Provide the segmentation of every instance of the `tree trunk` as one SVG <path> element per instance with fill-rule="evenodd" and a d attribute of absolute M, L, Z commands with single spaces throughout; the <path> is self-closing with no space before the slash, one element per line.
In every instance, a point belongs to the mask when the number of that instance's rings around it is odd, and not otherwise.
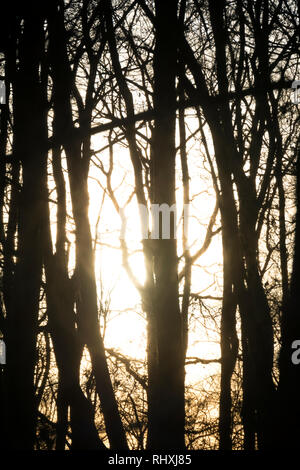
<path fill-rule="evenodd" d="M 59 380 L 57 396 L 57 432 L 56 449 L 64 451 L 65 441 L 68 425 L 68 408 L 70 407 L 72 438 L 72 450 L 105 449 L 105 447 L 99 438 L 94 422 L 94 416 L 91 404 L 82 391 L 80 385 L 80 365 L 82 349 L 75 323 L 74 302 L 74 294 L 68 274 L 67 267 L 67 258 L 65 250 L 65 217 L 66 213 L 65 202 L 65 190 L 62 171 L 60 165 L 60 152 L 54 148 L 53 157 L 54 174 L 58 197 L 58 217 L 56 254 L 52 255 L 52 245 L 48 202 L 44 207 L 45 229 L 44 234 L 44 258 L 46 278 L 46 288 L 49 326 L 59 373 Z"/>
<path fill-rule="evenodd" d="M 115 449 L 127 449 L 126 437 L 118 410 L 117 404 L 108 370 L 103 341 L 100 330 L 98 314 L 96 284 L 95 279 L 92 241 L 88 216 L 89 198 L 88 193 L 86 163 L 81 160 L 81 142 L 73 125 L 72 112 L 70 101 L 72 86 L 72 76 L 66 50 L 66 36 L 64 28 L 62 7 L 58 11 L 58 4 L 49 4 L 49 55 L 54 85 L 54 109 L 58 132 L 57 137 L 64 147 L 67 158 L 73 214 L 76 228 L 76 272 L 75 277 L 77 296 L 78 325 L 83 342 L 87 345 L 90 354 L 96 381 L 96 389 L 101 402 L 107 432 L 111 447 Z"/>
<path fill-rule="evenodd" d="M 44 41 L 43 18 L 39 7 L 31 9 L 29 4 L 29 10 L 24 16 L 23 32 L 19 47 L 19 68 L 14 85 L 14 135 L 13 158 L 21 162 L 23 184 L 20 204 L 18 240 L 18 256 L 14 280 L 12 308 L 8 318 L 7 353 L 8 395 L 9 400 L 7 429 L 8 435 L 8 447 L 15 449 L 32 449 L 34 445 L 37 410 L 36 409 L 34 385 L 34 371 L 36 360 L 36 344 L 42 265 L 42 246 L 41 241 L 43 200 L 48 197 L 44 190 L 47 166 L 47 129 L 45 93 L 40 84 L 39 68 L 43 51 Z"/>
<path fill-rule="evenodd" d="M 149 397 L 149 426 L 148 447 L 166 449 L 171 448 L 184 449 L 184 366 L 182 322 L 179 304 L 177 262 L 176 241 L 175 234 L 171 233 L 170 239 L 163 239 L 161 232 L 162 227 L 159 223 L 159 238 L 153 241 L 153 257 L 155 284 L 153 316 L 150 320 L 149 328 L 155 333 L 152 338 L 153 342 L 149 347 L 156 351 L 157 359 L 156 370 L 149 370 L 149 385 L 153 387 Z M 176 94 L 175 85 L 177 50 L 177 2 L 163 1 L 155 1 L 156 15 L 156 42 L 154 56 L 154 93 L 153 97 L 155 113 L 155 120 L 152 138 L 152 153 L 151 157 L 153 168 L 152 182 L 154 204 L 167 204 L 170 208 L 175 202 L 175 123 L 176 117 L 175 108 Z"/>
<path fill-rule="evenodd" d="M 231 248 L 231 239 L 226 237 L 225 230 L 222 235 L 223 243 L 223 300 L 221 322 L 221 382 L 220 401 L 219 426 L 220 442 L 219 446 L 220 450 L 232 450 L 232 413 L 231 380 L 236 362 L 238 351 L 238 339 L 236 329 L 236 312 L 237 304 L 233 288 L 233 277 L 232 277 L 230 256 Z"/>

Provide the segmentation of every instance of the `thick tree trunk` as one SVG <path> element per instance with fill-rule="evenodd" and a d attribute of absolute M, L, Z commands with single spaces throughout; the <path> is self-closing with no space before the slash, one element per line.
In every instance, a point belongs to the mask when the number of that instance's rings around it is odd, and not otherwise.
<path fill-rule="evenodd" d="M 149 322 L 149 327 L 154 333 L 152 338 L 153 342 L 149 347 L 156 351 L 157 359 L 156 370 L 149 370 L 149 384 L 153 388 L 149 394 L 149 425 L 148 448 L 184 448 L 184 366 L 182 320 L 179 305 L 177 264 L 176 240 L 173 232 L 170 239 L 163 239 L 160 232 L 158 240 L 153 240 L 153 253 L 155 284 L 154 303 L 153 315 Z M 155 121 L 152 139 L 152 156 L 153 174 L 152 183 L 154 204 L 167 204 L 170 208 L 175 202 L 175 103 L 176 99 L 175 84 L 177 52 L 177 2 L 163 1 L 155 1 L 156 17 L 156 43 L 154 55 L 154 97 Z"/>
<path fill-rule="evenodd" d="M 292 345 L 294 341 L 300 340 L 300 317 L 299 313 L 300 293 L 300 186 L 300 145 L 298 136 L 296 163 L 296 211 L 294 249 L 293 265 L 291 278 L 286 302 L 283 302 L 282 321 L 281 327 L 282 341 L 279 359 L 279 366 L 280 378 L 278 390 L 278 400 L 277 405 L 280 412 L 280 426 L 278 436 L 278 444 L 287 449 L 296 449 L 299 445 L 298 432 L 299 434 L 300 406 L 299 398 L 300 378 L 300 365 L 292 362 L 292 354 L 296 352 Z M 297 0 L 297 15 L 299 24 L 300 12 L 300 0 Z M 282 201 L 282 197 L 279 192 L 279 196 Z M 299 351 L 299 342 L 297 348 Z"/>
<path fill-rule="evenodd" d="M 8 318 L 7 353 L 8 397 L 9 401 L 7 429 L 8 435 L 8 447 L 16 449 L 32 449 L 34 445 L 36 418 L 37 414 L 34 387 L 34 371 L 36 359 L 36 344 L 42 265 L 42 246 L 41 242 L 43 201 L 47 196 L 44 191 L 47 165 L 47 129 L 45 96 L 40 84 L 39 68 L 42 55 L 44 42 L 43 19 L 39 8 L 35 7 L 24 16 L 23 32 L 19 47 L 19 68 L 14 86 L 14 137 L 13 158 L 21 162 L 23 183 L 20 203 L 18 241 L 18 256 L 14 280 L 12 308 Z"/>

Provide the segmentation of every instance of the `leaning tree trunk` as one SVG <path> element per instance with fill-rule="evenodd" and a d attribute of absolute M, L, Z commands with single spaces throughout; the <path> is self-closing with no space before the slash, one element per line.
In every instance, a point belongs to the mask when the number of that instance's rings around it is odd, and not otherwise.
<path fill-rule="evenodd" d="M 58 404 L 57 449 L 64 450 L 65 446 L 65 437 L 68 421 L 68 408 L 70 407 L 72 438 L 72 450 L 105 449 L 105 447 L 99 438 L 94 422 L 94 417 L 91 403 L 85 396 L 80 386 L 80 365 L 82 349 L 75 325 L 75 314 L 73 308 L 73 299 L 71 283 L 68 277 L 67 272 L 57 253 L 53 256 L 49 218 L 44 208 L 48 222 L 44 237 L 45 245 L 44 249 L 45 257 L 46 286 L 49 326 L 59 373 L 58 396 Z"/>
<path fill-rule="evenodd" d="M 56 137 L 63 146 L 66 152 L 73 213 L 76 230 L 76 263 L 75 278 L 77 297 L 78 326 L 83 340 L 89 351 L 96 382 L 96 390 L 101 402 L 106 428 L 111 448 L 118 449 L 128 448 L 126 439 L 111 381 L 107 364 L 103 340 L 101 334 L 98 316 L 97 297 L 94 267 L 94 259 L 91 234 L 88 213 L 89 203 L 86 164 L 81 158 L 81 141 L 74 127 L 70 100 L 73 83 L 66 47 L 66 33 L 64 28 L 62 8 L 58 9 L 62 2 L 50 3 L 48 16 L 49 30 L 49 56 L 52 72 L 54 91 L 54 110 L 57 121 L 58 134 Z"/>

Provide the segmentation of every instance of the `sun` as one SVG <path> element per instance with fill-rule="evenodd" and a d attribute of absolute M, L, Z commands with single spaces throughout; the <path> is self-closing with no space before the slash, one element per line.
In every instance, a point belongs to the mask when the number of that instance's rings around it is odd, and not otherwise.
<path fill-rule="evenodd" d="M 91 167 L 89 182 L 90 209 L 89 214 L 95 249 L 95 271 L 98 293 L 99 305 L 104 305 L 107 317 L 101 321 L 106 348 L 112 348 L 132 358 L 144 359 L 146 354 L 146 339 L 147 323 L 142 310 L 140 294 L 129 278 L 123 265 L 122 255 L 120 247 L 121 219 L 106 190 L 106 180 L 99 168 Z M 129 260 L 132 273 L 142 286 L 146 277 L 141 242 L 142 234 L 136 197 L 129 197 L 134 185 L 128 153 L 124 149 L 115 156 L 115 172 L 112 176 L 114 195 L 120 205 L 120 201 L 130 200 L 124 209 L 126 220 L 125 242 L 128 248 Z M 210 188 L 205 187 L 205 181 L 199 186 L 197 162 L 191 181 L 191 201 L 189 216 L 188 244 L 192 255 L 198 251 L 205 238 L 207 227 L 215 205 L 215 197 Z M 212 239 L 210 245 L 201 258 L 197 259 L 193 268 L 191 292 L 214 296 L 220 296 L 222 285 L 222 245 L 220 235 L 215 235 Z M 210 359 L 218 359 L 220 355 L 218 339 L 215 334 L 209 338 L 203 333 L 200 322 L 196 329 L 191 329 L 189 336 L 189 346 L 187 357 Z M 218 361 L 204 366 L 200 364 L 187 366 L 187 383 L 195 383 L 206 374 L 219 367 Z M 179 262 L 179 270 L 181 269 L 182 239 L 182 192 L 177 190 L 177 235 Z M 106 157 L 104 153 L 103 157 L 104 165 Z M 216 305 L 220 306 L 220 301 L 216 301 Z"/>

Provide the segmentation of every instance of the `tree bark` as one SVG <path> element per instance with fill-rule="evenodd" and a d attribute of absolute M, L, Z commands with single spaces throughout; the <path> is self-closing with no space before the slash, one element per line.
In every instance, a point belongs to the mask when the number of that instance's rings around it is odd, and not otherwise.
<path fill-rule="evenodd" d="M 184 362 L 182 321 L 179 303 L 176 242 L 175 233 L 171 234 L 170 239 L 163 239 L 160 232 L 158 240 L 153 240 L 153 258 L 155 285 L 153 315 L 150 321 L 155 333 L 154 341 L 151 346 L 157 353 L 157 362 L 153 385 L 152 393 L 149 397 L 149 425 L 148 448 L 169 448 L 184 449 Z M 154 91 L 153 98 L 155 113 L 154 128 L 152 136 L 152 149 L 151 159 L 153 171 L 152 176 L 153 204 L 167 204 L 170 208 L 175 202 L 175 129 L 176 113 L 175 109 L 176 97 L 175 83 L 177 55 L 177 2 L 165 1 L 166 2 L 155 1 L 156 21 L 156 42 L 154 54 Z M 148 383 L 151 384 L 151 376 Z"/>
<path fill-rule="evenodd" d="M 36 417 L 37 415 L 34 386 L 34 371 L 36 360 L 36 342 L 39 307 L 39 298 L 42 270 L 42 246 L 41 242 L 42 222 L 42 203 L 47 196 L 44 192 L 44 181 L 46 177 L 47 161 L 47 108 L 45 98 L 45 91 L 41 88 L 39 71 L 44 45 L 43 17 L 41 7 L 32 8 L 31 1 L 24 18 L 24 24 L 19 46 L 19 67 L 14 85 L 14 131 L 13 158 L 21 162 L 23 183 L 21 194 L 18 233 L 18 255 L 14 278 L 12 308 L 8 318 L 7 352 L 8 414 L 7 430 L 8 434 L 8 447 L 14 449 L 33 449 L 35 438 Z"/>
<path fill-rule="evenodd" d="M 222 235 L 223 243 L 223 298 L 221 322 L 221 379 L 220 402 L 219 425 L 220 442 L 219 446 L 220 450 L 232 450 L 232 411 L 231 380 L 235 366 L 238 352 L 238 339 L 236 329 L 236 312 L 237 304 L 236 297 L 233 291 L 234 286 L 230 260 L 231 244 L 231 239 L 227 238 L 224 230 Z"/>

